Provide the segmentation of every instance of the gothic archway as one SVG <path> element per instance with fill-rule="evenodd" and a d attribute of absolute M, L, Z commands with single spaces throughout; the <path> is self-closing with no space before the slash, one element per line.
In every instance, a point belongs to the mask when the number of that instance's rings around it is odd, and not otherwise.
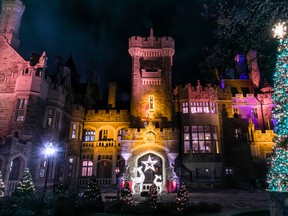
<path fill-rule="evenodd" d="M 148 191 L 150 187 L 154 182 L 157 186 L 157 184 L 162 187 L 157 189 L 163 190 L 162 189 L 163 183 L 164 170 L 163 163 L 164 163 L 161 157 L 155 154 L 151 153 L 148 153 L 138 158 L 137 164 L 137 168 L 142 166 L 142 173 L 143 171 L 145 177 L 143 183 L 142 188 L 143 186 L 142 191 Z M 138 191 L 141 191 L 140 187 Z"/>

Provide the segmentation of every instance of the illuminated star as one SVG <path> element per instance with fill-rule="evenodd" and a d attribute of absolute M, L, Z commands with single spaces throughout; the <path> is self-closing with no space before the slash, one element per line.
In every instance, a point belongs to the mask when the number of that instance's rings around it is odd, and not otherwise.
<path fill-rule="evenodd" d="M 285 36 L 286 32 L 286 27 L 284 22 L 280 23 L 279 23 L 272 29 L 274 33 L 274 37 L 279 38 L 283 38 Z"/>
<path fill-rule="evenodd" d="M 154 160 L 152 161 L 150 156 L 149 154 L 148 159 L 147 161 L 142 161 L 143 164 L 145 164 L 145 168 L 144 172 L 145 172 L 150 169 L 153 169 L 151 170 L 155 171 L 154 166 L 155 163 L 156 165 L 157 161 L 158 160 Z"/>

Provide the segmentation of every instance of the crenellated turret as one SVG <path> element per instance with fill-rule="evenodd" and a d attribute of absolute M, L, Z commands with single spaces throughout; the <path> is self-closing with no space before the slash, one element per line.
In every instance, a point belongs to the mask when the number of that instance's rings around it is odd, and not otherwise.
<path fill-rule="evenodd" d="M 171 101 L 172 97 L 172 86 L 171 88 L 172 80 L 172 58 L 175 52 L 174 50 L 175 44 L 173 37 L 163 37 L 159 38 L 155 37 L 152 29 L 151 28 L 149 37 L 144 37 L 134 36 L 129 38 L 129 47 L 128 51 L 132 58 L 132 67 L 131 106 L 131 116 L 136 120 L 132 122 L 133 127 L 141 127 L 142 123 L 140 122 L 150 121 L 163 122 L 164 118 L 166 122 L 170 122 L 172 118 L 172 105 Z"/>
<path fill-rule="evenodd" d="M 31 64 L 22 70 L 19 74 L 19 76 L 16 81 L 15 90 L 15 94 L 25 94 L 30 93 L 39 95 L 41 98 L 45 99 L 47 98 L 50 79 L 46 74 L 44 71 L 45 71 L 46 66 L 47 62 L 47 58 L 45 52 L 43 52 L 43 53 L 39 59 L 37 64 L 35 66 L 31 66 Z"/>
<path fill-rule="evenodd" d="M 5 0 L 3 1 L 2 2 L 2 9 L 0 17 L 0 35 L 3 35 L 9 44 L 16 50 L 18 49 L 20 43 L 19 38 L 19 31 L 21 23 L 22 15 L 25 10 L 25 7 L 21 0 Z"/>

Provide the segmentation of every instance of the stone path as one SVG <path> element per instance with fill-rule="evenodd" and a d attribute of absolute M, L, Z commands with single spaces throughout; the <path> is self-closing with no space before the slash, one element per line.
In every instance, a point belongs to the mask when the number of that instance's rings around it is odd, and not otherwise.
<path fill-rule="evenodd" d="M 232 214 L 230 213 L 241 212 L 247 210 L 265 209 L 269 210 L 269 201 L 268 203 L 269 198 L 268 193 L 264 191 L 259 191 L 252 193 L 246 190 L 230 189 L 204 189 L 202 190 L 198 190 L 194 192 L 189 192 L 189 201 L 192 203 L 204 202 L 211 203 L 216 203 L 221 205 L 222 212 L 218 214 L 198 214 L 201 215 L 216 215 L 227 216 Z M 170 201 L 175 200 L 177 193 L 172 193 L 168 194 L 161 195 L 160 201 Z M 139 196 L 134 196 L 134 201 L 144 201 L 144 198 Z M 103 197 L 111 195 L 116 195 L 116 193 L 102 193 Z"/>

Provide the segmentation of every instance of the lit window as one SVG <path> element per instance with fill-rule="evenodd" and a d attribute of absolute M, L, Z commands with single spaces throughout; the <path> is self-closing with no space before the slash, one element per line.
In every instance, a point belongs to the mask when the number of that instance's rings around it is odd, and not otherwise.
<path fill-rule="evenodd" d="M 184 153 L 186 154 L 190 153 L 190 139 L 189 126 L 184 126 L 184 135 L 183 133 L 184 137 Z"/>
<path fill-rule="evenodd" d="M 17 102 L 16 113 L 15 120 L 18 121 L 24 121 L 25 113 L 27 107 L 27 103 L 28 103 L 27 99 L 18 99 Z"/>
<path fill-rule="evenodd" d="M 52 127 L 52 123 L 54 114 L 54 109 L 50 108 L 48 109 L 47 118 L 46 127 Z"/>
<path fill-rule="evenodd" d="M 71 137 L 72 139 L 76 139 L 77 129 L 77 124 L 73 123 L 72 122 L 72 126 Z"/>
<path fill-rule="evenodd" d="M 241 134 L 241 129 L 237 128 L 235 130 L 235 138 L 239 138 Z"/>
<path fill-rule="evenodd" d="M 190 105 L 190 112 L 193 113 L 216 113 L 216 103 L 202 102 L 191 102 Z"/>
<path fill-rule="evenodd" d="M 192 152 L 195 153 L 211 153 L 213 148 L 214 149 L 216 150 L 213 152 L 219 153 L 218 145 L 218 141 L 216 129 L 216 126 L 212 126 L 208 125 L 209 126 L 191 126 L 192 130 L 192 134 L 191 132 L 192 138 Z"/>
<path fill-rule="evenodd" d="M 233 175 L 233 168 L 225 168 L 225 174 L 228 175 Z"/>
<path fill-rule="evenodd" d="M 183 108 L 183 114 L 189 113 L 188 112 L 188 102 L 185 102 L 182 104 Z"/>
<path fill-rule="evenodd" d="M 254 118 L 258 118 L 258 115 L 257 108 L 252 108 L 252 117 Z"/>
<path fill-rule="evenodd" d="M 93 142 L 95 139 L 95 131 L 91 130 L 86 130 L 85 133 L 85 142 Z"/>
<path fill-rule="evenodd" d="M 82 176 L 92 176 L 93 167 L 93 163 L 92 161 L 88 161 L 86 160 L 82 162 Z"/>

